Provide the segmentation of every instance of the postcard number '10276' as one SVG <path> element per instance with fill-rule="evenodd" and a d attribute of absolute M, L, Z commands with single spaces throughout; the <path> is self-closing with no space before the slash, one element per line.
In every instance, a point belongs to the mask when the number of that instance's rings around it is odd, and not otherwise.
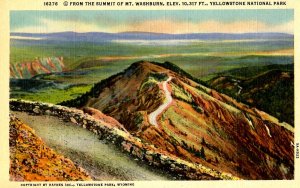
<path fill-rule="evenodd" d="M 58 6 L 58 2 L 44 2 L 44 6 Z"/>

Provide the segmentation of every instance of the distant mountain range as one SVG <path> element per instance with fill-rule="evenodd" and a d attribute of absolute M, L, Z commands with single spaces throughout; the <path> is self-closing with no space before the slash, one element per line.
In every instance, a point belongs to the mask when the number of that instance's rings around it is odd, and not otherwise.
<path fill-rule="evenodd" d="M 243 33 L 239 34 L 227 33 L 198 33 L 176 34 L 155 33 L 145 32 L 129 32 L 115 33 L 93 32 L 83 33 L 69 32 L 47 33 L 23 33 L 13 32 L 9 35 L 12 37 L 26 37 L 35 38 L 56 40 L 65 41 L 91 41 L 96 42 L 116 40 L 238 40 L 261 39 L 293 39 L 295 35 L 283 33 Z"/>

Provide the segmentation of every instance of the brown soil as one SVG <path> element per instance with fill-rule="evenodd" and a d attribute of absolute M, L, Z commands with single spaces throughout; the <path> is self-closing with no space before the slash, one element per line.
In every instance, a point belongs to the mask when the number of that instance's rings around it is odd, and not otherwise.
<path fill-rule="evenodd" d="M 83 169 L 76 165 L 69 159 L 57 153 L 46 145 L 41 139 L 36 135 L 34 130 L 15 117 L 11 115 L 9 141 L 10 145 L 10 179 L 13 181 L 74 181 L 91 180 L 91 178 Z"/>

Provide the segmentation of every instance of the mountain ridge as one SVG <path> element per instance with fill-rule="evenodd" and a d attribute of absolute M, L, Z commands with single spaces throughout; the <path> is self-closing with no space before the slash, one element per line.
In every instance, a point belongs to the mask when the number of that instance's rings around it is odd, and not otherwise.
<path fill-rule="evenodd" d="M 252 68 L 242 68 L 222 73 L 206 82 L 210 87 L 215 89 L 232 97 L 244 103 L 258 108 L 273 115 L 281 121 L 285 121 L 294 126 L 294 70 L 293 65 L 283 66 L 278 65 L 269 66 L 263 67 L 254 71 L 255 67 L 251 69 Z M 237 71 L 242 72 L 240 73 L 249 76 L 244 78 L 238 76 Z M 258 72 L 255 74 L 253 73 Z"/>
<path fill-rule="evenodd" d="M 107 33 L 105 32 L 93 32 L 79 33 L 70 31 L 68 32 L 44 33 L 29 33 L 11 32 L 10 36 L 30 37 L 34 37 L 48 39 L 46 38 L 52 39 L 68 41 L 92 41 L 96 42 L 116 40 L 198 40 L 232 40 L 255 39 L 293 39 L 294 35 L 285 33 L 239 33 L 235 34 L 231 33 L 195 33 L 173 34 L 164 33 L 134 32 Z"/>
<path fill-rule="evenodd" d="M 293 129 L 290 125 L 281 123 L 275 118 L 255 108 L 250 107 L 203 85 L 187 77 L 188 73 L 169 63 L 161 64 L 154 62 L 139 61 L 133 64 L 123 71 L 96 84 L 90 92 L 74 100 L 63 102 L 62 105 L 80 107 L 78 108 L 90 107 L 98 110 L 122 123 L 126 130 L 143 141 L 188 161 L 204 165 L 210 168 L 229 173 L 244 179 L 293 179 L 293 148 L 291 144 L 293 140 Z M 156 110 L 165 101 L 165 95 L 161 88 L 166 86 L 171 93 L 172 100 L 170 105 L 156 117 L 158 126 L 152 125 L 149 121 L 148 115 Z M 165 83 L 168 77 L 172 79 Z M 262 166 L 255 166 L 258 162 Z M 168 66 L 173 67 L 168 70 Z"/>

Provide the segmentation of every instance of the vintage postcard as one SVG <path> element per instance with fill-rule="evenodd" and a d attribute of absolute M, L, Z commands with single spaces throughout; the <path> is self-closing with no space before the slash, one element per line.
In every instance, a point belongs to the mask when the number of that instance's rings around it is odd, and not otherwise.
<path fill-rule="evenodd" d="M 145 1 L 63 1 L 57 0 L 51 1 L 16 0 L 3 2 L 4 11 L 1 15 L 1 47 L 2 51 L 1 70 L 3 90 L 1 122 L 3 129 L 1 133 L 3 155 L 1 159 L 1 181 L 7 187 L 134 187 L 155 186 L 159 187 L 180 186 L 193 187 L 270 186 L 283 185 L 295 187 L 299 170 L 296 165 L 299 159 L 299 140 L 297 136 L 297 85 L 298 34 L 297 19 L 299 2 L 291 1 Z"/>

